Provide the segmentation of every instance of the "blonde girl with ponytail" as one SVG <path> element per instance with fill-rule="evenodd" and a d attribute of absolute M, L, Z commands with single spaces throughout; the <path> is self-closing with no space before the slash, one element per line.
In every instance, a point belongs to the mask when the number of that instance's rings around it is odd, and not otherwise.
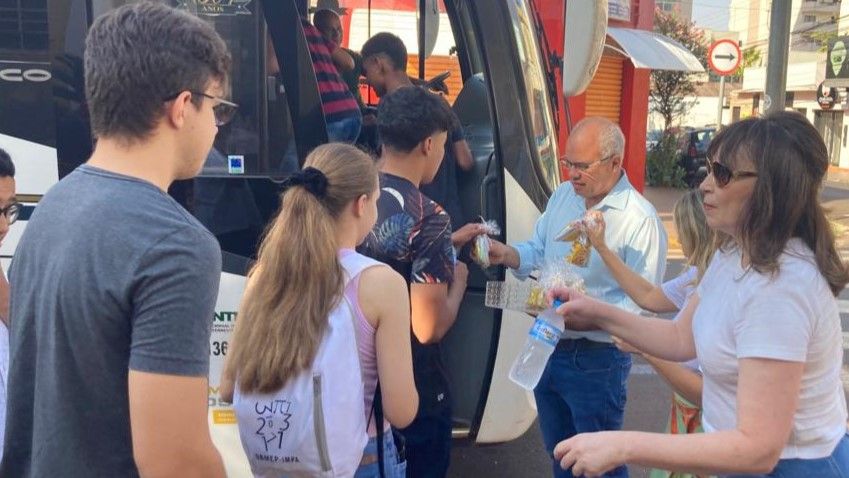
<path fill-rule="evenodd" d="M 362 468 L 376 468 L 375 430 L 371 412 L 376 386 L 380 382 L 384 415 L 389 423 L 400 428 L 412 422 L 418 408 L 418 398 L 413 377 L 410 338 L 410 314 L 409 297 L 404 279 L 389 267 L 375 261 L 354 277 L 347 277 L 343 262 L 361 259 L 353 249 L 362 242 L 375 224 L 379 194 L 377 165 L 369 155 L 350 145 L 332 143 L 317 148 L 308 155 L 303 170 L 289 178 L 284 184 L 280 210 L 268 229 L 260 246 L 257 262 L 250 272 L 222 381 L 222 398 L 231 400 L 235 386 L 243 393 L 270 393 L 278 390 L 304 370 L 309 370 L 328 327 L 328 316 L 345 298 L 351 306 L 364 387 L 364 413 L 369 423 L 369 438 Z M 394 445 L 386 438 L 384 449 L 386 476 L 397 476 Z M 328 433 L 333 434 L 332 424 L 328 423 Z"/>

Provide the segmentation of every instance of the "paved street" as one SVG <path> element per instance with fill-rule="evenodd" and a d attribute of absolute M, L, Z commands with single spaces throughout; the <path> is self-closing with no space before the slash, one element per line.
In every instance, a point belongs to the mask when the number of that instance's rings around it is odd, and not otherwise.
<path fill-rule="evenodd" d="M 449 476 L 454 478 L 478 476 L 503 477 L 539 477 L 550 476 L 550 462 L 543 451 L 541 435 L 536 424 L 520 439 L 506 444 L 486 446 L 473 445 L 466 442 L 457 442 L 454 448 Z M 628 397 L 624 429 L 663 432 L 669 406 L 669 390 L 661 378 L 654 374 L 650 366 L 636 359 L 629 382 Z M 838 236 L 838 243 L 845 259 L 849 259 L 849 185 L 830 182 L 821 195 Z M 645 194 L 656 206 L 670 233 L 670 244 L 677 245 L 671 225 L 671 207 L 680 192 L 671 190 L 650 190 Z M 849 290 L 845 290 L 840 294 L 841 318 L 844 334 L 844 343 L 849 347 Z M 680 252 L 671 248 L 666 277 L 671 278 L 679 273 L 684 263 Z M 844 359 L 844 388 L 849 392 L 849 354 Z M 639 467 L 631 467 L 631 477 L 642 478 L 647 476 L 647 471 Z"/>

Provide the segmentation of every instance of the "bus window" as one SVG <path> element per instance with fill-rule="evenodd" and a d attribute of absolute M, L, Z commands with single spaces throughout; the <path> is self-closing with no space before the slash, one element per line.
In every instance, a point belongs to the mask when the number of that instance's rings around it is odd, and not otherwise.
<path fill-rule="evenodd" d="M 518 49 L 518 56 L 525 74 L 523 78 L 527 97 L 533 142 L 536 152 L 537 168 L 552 192 L 560 183 L 560 173 L 557 155 L 557 138 L 545 78 L 545 71 L 538 53 L 540 51 L 535 33 L 533 21 L 527 0 L 509 0 L 509 12 L 513 16 L 512 29 Z"/>
<path fill-rule="evenodd" d="M 233 58 L 230 82 L 227 86 L 230 99 L 239 105 L 235 115 L 228 124 L 220 128 L 214 142 L 214 148 L 203 168 L 201 176 L 223 177 L 256 176 L 279 173 L 278 164 L 273 165 L 266 150 L 262 128 L 266 108 L 265 53 L 265 34 L 259 2 L 230 3 L 222 2 L 190 2 L 171 0 L 169 4 L 187 11 L 211 23 L 227 44 Z M 107 11 L 132 2 L 132 0 L 91 0 L 92 19 Z M 287 135 L 285 130 L 277 133 L 278 137 Z"/>

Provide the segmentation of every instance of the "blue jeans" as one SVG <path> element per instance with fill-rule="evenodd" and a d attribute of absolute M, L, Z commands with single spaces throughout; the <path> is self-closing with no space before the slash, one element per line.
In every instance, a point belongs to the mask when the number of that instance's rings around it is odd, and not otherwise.
<path fill-rule="evenodd" d="M 622 429 L 626 399 L 627 378 L 631 367 L 631 357 L 611 344 L 593 342 L 586 339 L 564 339 L 559 342 L 548 363 L 534 392 L 539 416 L 539 422 L 546 450 L 552 458 L 553 477 L 558 478 L 574 478 L 570 470 L 563 470 L 558 461 L 553 459 L 553 448 L 561 441 L 580 433 Z M 628 477 L 627 469 L 623 466 L 604 475 L 606 477 Z"/>
<path fill-rule="evenodd" d="M 398 457 L 398 453 L 391 432 L 387 431 L 383 436 L 384 462 L 384 474 L 385 478 L 405 478 L 406 474 L 406 462 L 399 462 Z M 379 464 L 376 460 L 377 454 L 377 437 L 371 437 L 368 442 L 364 450 L 364 457 L 372 457 L 375 461 L 365 465 L 361 465 L 355 473 L 354 478 L 380 478 Z"/>
<path fill-rule="evenodd" d="M 829 457 L 814 459 L 781 459 L 771 473 L 764 475 L 728 475 L 728 478 L 840 478 L 849 478 L 849 433 L 843 437 Z"/>
<path fill-rule="evenodd" d="M 341 142 L 351 144 L 355 143 L 359 136 L 362 123 L 362 119 L 359 114 L 356 116 L 347 118 L 331 123 L 327 123 L 328 142 Z"/>

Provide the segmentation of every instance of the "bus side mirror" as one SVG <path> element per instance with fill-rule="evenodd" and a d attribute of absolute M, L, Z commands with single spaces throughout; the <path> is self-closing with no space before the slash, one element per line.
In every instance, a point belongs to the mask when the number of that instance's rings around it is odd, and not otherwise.
<path fill-rule="evenodd" d="M 608 8 L 608 0 L 567 0 L 564 13 L 565 33 L 564 31 L 563 82 L 562 89 L 565 97 L 580 95 L 587 87 L 591 81 L 598 67 L 604 47 L 607 30 Z"/>
<path fill-rule="evenodd" d="M 423 25 L 425 31 L 424 46 L 424 57 L 429 58 L 434 51 L 439 31 L 440 16 L 438 0 L 417 0 L 417 38 L 420 38 L 420 29 Z"/>

